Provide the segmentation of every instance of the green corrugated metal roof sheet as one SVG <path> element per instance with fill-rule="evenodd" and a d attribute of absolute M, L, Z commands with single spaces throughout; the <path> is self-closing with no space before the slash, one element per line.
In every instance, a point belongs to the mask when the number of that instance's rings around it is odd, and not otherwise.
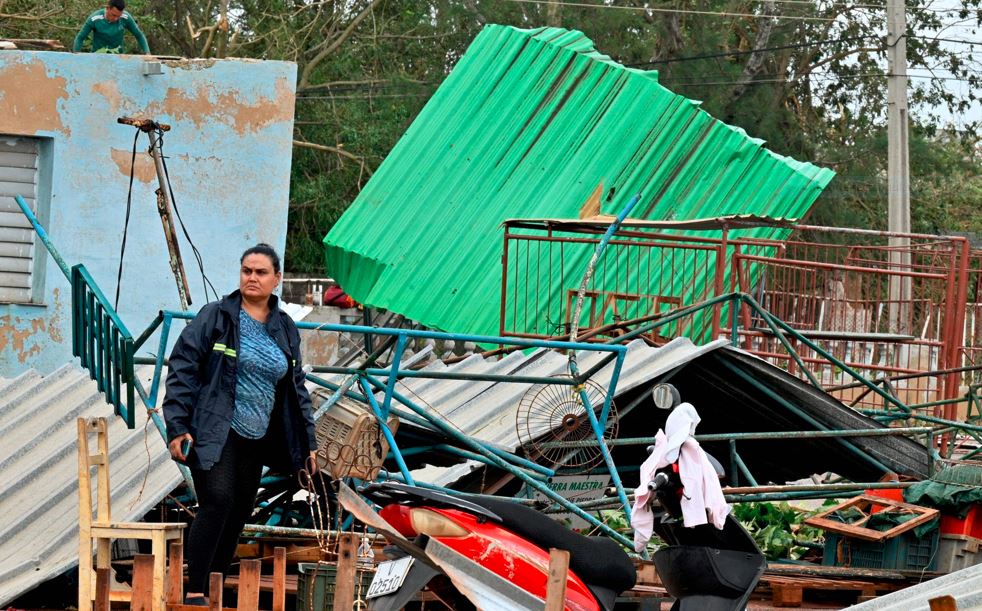
<path fill-rule="evenodd" d="M 737 214 L 801 218 L 833 176 L 832 171 L 775 154 L 741 130 L 714 119 L 695 103 L 660 86 L 656 73 L 623 67 L 598 52 L 582 33 L 555 28 L 525 30 L 491 24 L 482 31 L 324 241 L 327 270 L 357 301 L 392 310 L 432 327 L 449 331 L 496 334 L 498 327 L 502 238 L 500 224 L 508 218 L 575 218 L 599 181 L 612 196 L 604 199 L 601 212 L 615 215 L 636 192 L 643 194 L 632 218 L 679 220 Z M 757 236 L 783 237 L 787 229 L 761 228 L 748 231 Z"/>

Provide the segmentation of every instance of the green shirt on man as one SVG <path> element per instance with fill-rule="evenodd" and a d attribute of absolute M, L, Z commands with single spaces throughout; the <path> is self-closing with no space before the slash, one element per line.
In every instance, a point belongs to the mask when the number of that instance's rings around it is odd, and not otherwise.
<path fill-rule="evenodd" d="M 111 22 L 106 19 L 106 9 L 102 8 L 92 13 L 87 19 L 81 30 L 75 38 L 73 50 L 77 52 L 82 50 L 82 46 L 91 32 L 92 38 L 92 52 L 104 51 L 120 54 L 123 50 L 124 34 L 127 29 L 136 39 L 143 54 L 149 54 L 150 52 L 146 38 L 137 25 L 135 19 L 125 10 L 117 21 Z"/>

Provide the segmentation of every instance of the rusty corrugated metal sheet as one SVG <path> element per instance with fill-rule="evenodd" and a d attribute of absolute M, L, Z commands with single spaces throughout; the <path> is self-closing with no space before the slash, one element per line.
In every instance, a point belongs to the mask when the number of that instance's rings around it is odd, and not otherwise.
<path fill-rule="evenodd" d="M 138 520 L 181 482 L 181 476 L 155 428 L 128 430 L 123 419 L 114 416 L 88 373 L 71 363 L 46 376 L 30 370 L 15 378 L 0 382 L 0 490 L 0 605 L 5 605 L 21 594 L 75 566 L 78 561 L 78 514 L 77 417 L 108 417 L 109 431 L 112 516 L 117 521 Z M 153 368 L 144 368 L 138 372 L 145 384 Z"/>
<path fill-rule="evenodd" d="M 356 199 L 324 240 L 327 270 L 356 300 L 391 310 L 432 327 L 454 332 L 497 333 L 502 221 L 511 218 L 578 218 L 583 204 L 601 181 L 605 185 L 602 214 L 616 214 L 636 192 L 643 197 L 632 217 L 675 221 L 738 214 L 800 219 L 834 175 L 831 171 L 775 154 L 740 129 L 721 123 L 699 108 L 698 104 L 659 85 L 656 73 L 623 67 L 597 52 L 582 33 L 553 28 L 529 30 L 493 25 L 483 30 Z M 763 227 L 747 231 L 756 236 L 781 237 L 788 229 Z"/>

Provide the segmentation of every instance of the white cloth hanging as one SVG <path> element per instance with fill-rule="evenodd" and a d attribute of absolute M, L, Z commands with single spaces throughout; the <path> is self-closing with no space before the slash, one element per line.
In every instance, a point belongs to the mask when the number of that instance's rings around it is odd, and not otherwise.
<path fill-rule="evenodd" d="M 678 461 L 683 491 L 681 505 L 684 527 L 691 527 L 712 523 L 717 529 L 722 529 L 730 509 L 725 501 L 716 471 L 705 452 L 693 437 L 697 426 L 701 420 L 695 408 L 690 403 L 682 403 L 676 407 L 668 417 L 664 431 L 659 429 L 655 437 L 655 447 L 640 468 L 640 485 L 636 490 L 631 522 L 635 532 L 634 537 L 635 550 L 639 552 L 645 548 L 652 535 L 654 516 L 648 505 L 652 492 L 647 488 L 657 470 Z"/>

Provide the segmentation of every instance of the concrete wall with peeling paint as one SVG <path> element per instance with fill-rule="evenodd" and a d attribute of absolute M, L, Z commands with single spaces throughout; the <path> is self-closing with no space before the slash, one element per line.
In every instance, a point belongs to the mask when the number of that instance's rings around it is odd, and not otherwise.
<path fill-rule="evenodd" d="M 43 137 L 49 143 L 41 163 L 50 169 L 48 202 L 40 202 L 45 228 L 69 265 L 83 262 L 111 301 L 114 295 L 125 216 L 134 128 L 115 123 L 122 115 L 151 117 L 172 127 L 165 137 L 164 149 L 177 204 L 191 238 L 203 256 L 204 270 L 221 295 L 237 287 L 238 256 L 245 248 L 262 240 L 282 251 L 285 243 L 291 158 L 296 67 L 293 63 L 240 60 L 187 60 L 163 62 L 163 74 L 143 76 L 144 56 L 6 51 L 0 53 L 0 135 Z M 137 336 L 161 309 L 180 309 L 176 286 L 168 264 L 167 250 L 155 202 L 156 180 L 145 134 L 139 137 L 132 205 L 121 286 L 120 316 Z M 69 283 L 50 257 L 45 257 L 43 305 L 0 304 L 0 377 L 13 377 L 31 367 L 45 374 L 71 360 L 71 312 Z M 206 301 L 202 278 L 188 242 L 181 236 L 181 248 L 195 310 Z"/>

